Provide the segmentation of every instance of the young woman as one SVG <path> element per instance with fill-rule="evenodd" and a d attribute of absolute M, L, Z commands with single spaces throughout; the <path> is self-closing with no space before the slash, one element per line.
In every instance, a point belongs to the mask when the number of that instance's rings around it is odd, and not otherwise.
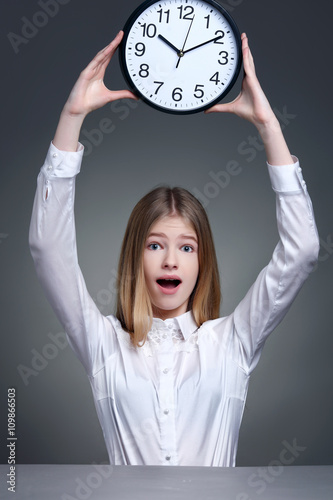
<path fill-rule="evenodd" d="M 77 261 L 74 216 L 75 178 L 80 168 L 84 148 L 78 142 L 81 124 L 88 113 L 115 99 L 135 97 L 130 91 L 108 91 L 103 82 L 105 70 L 123 35 L 121 31 L 112 43 L 99 53 L 80 75 L 62 112 L 56 133 L 39 176 L 30 230 L 30 246 L 38 275 L 46 294 L 67 334 L 71 345 L 87 371 L 111 463 L 137 465 L 188 465 L 235 466 L 238 437 L 251 372 L 257 364 L 266 338 L 283 318 L 316 261 L 319 249 L 318 238 L 311 204 L 297 159 L 291 156 L 276 118 L 258 82 L 246 35 L 241 35 L 245 73 L 241 93 L 232 103 L 216 105 L 207 112 L 232 112 L 256 125 L 264 144 L 272 187 L 276 193 L 277 219 L 280 240 L 268 265 L 262 271 L 245 297 L 230 316 L 219 318 L 220 289 L 215 250 L 206 214 L 199 201 L 183 188 L 157 188 L 138 202 L 130 218 L 124 239 L 119 265 L 117 316 L 103 316 L 89 295 Z"/>

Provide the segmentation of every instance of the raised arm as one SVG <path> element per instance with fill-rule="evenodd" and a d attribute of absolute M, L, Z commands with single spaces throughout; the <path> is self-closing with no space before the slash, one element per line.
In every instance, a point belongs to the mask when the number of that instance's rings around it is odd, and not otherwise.
<path fill-rule="evenodd" d="M 256 74 L 254 62 L 249 46 L 247 37 L 244 32 L 242 35 L 242 49 L 243 55 L 244 75 L 241 92 L 233 102 L 221 104 L 217 104 L 205 112 L 207 113 L 216 112 L 222 112 L 233 113 L 240 117 L 249 121 L 257 128 L 264 144 L 268 163 L 272 165 L 288 165 L 294 163 L 285 140 L 279 123 L 261 87 Z"/>
<path fill-rule="evenodd" d="M 258 362 L 262 348 L 267 337 L 284 317 L 316 262 L 319 250 L 319 240 L 311 202 L 298 160 L 290 154 L 280 126 L 258 81 L 253 60 L 248 44 L 247 36 L 242 34 L 242 43 L 244 66 L 244 75 L 241 92 L 233 102 L 216 105 L 206 112 L 224 112 L 233 113 L 251 122 L 258 129 L 265 147 L 271 184 L 276 194 L 276 204 L 277 226 L 280 238 L 269 263 L 259 274 L 254 284 L 229 318 L 233 323 L 233 337 L 237 362 L 241 364 L 246 372 L 250 373 Z"/>
<path fill-rule="evenodd" d="M 76 83 L 73 88 L 61 114 L 59 122 L 53 142 L 58 149 L 65 151 L 76 151 L 81 127 L 84 120 L 88 113 L 102 107 L 106 104 L 115 100 L 125 98 L 138 99 L 135 95 L 127 90 L 114 91 L 107 89 L 104 83 L 104 77 L 106 69 L 112 57 L 121 41 L 124 33 L 120 31 L 113 41 L 97 54 L 85 69 L 81 73 Z"/>
<path fill-rule="evenodd" d="M 51 143 L 46 159 L 38 177 L 29 235 L 30 247 L 39 280 L 50 303 L 68 335 L 71 344 L 88 372 L 92 373 L 102 363 L 105 352 L 100 347 L 99 341 L 103 339 L 110 343 L 108 352 L 112 352 L 112 335 L 105 335 L 111 324 L 100 312 L 88 292 L 78 263 L 76 243 L 74 212 L 75 184 L 76 175 L 79 173 L 83 154 L 83 147 L 78 142 L 81 125 L 86 115 L 90 112 L 113 100 L 121 98 L 136 98 L 128 91 L 111 91 L 106 88 L 103 82 L 105 70 L 122 37 L 122 31 L 107 47 L 100 52 L 80 75 L 63 109 L 53 143 Z"/>

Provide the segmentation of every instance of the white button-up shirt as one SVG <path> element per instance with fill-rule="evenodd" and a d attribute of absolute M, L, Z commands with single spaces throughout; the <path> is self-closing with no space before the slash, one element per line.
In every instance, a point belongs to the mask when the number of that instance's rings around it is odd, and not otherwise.
<path fill-rule="evenodd" d="M 67 334 L 71 345 L 84 366 L 90 381 L 97 412 L 103 431 L 111 464 L 148 465 L 235 466 L 238 437 L 251 373 L 258 361 L 266 338 L 283 318 L 317 259 L 319 248 L 318 237 L 311 204 L 297 159 L 293 165 L 277 166 L 268 165 L 272 186 L 276 194 L 278 227 L 280 240 L 268 265 L 261 272 L 246 296 L 229 316 L 205 322 L 199 329 L 190 311 L 174 319 L 155 319 L 144 347 L 134 348 L 128 335 L 114 316 L 103 316 L 88 293 L 77 259 L 74 214 L 75 175 L 79 172 L 84 148 L 80 144 L 77 152 L 58 151 L 52 143 L 39 176 L 30 229 L 30 246 L 38 275 L 47 296 Z"/>

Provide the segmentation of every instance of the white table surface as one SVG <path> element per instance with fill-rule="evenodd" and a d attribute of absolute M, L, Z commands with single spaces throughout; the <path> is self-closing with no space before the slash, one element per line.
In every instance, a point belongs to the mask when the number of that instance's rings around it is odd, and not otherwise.
<path fill-rule="evenodd" d="M 202 500 L 253 500 L 257 499 L 268 500 L 333 500 L 333 466 L 246 467 L 226 468 L 204 467 L 144 466 L 72 465 L 16 465 L 15 475 L 16 493 L 8 492 L 6 483 L 9 465 L 0 465 L 0 499 L 67 500 L 104 500 L 108 499 L 125 500 L 177 500 L 181 499 Z"/>

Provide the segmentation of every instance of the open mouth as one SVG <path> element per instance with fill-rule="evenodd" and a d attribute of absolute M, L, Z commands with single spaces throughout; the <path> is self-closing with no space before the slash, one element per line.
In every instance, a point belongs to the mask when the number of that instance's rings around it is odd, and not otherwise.
<path fill-rule="evenodd" d="M 162 288 L 167 289 L 174 289 L 178 287 L 181 282 L 181 280 L 175 279 L 158 279 L 157 282 Z"/>

